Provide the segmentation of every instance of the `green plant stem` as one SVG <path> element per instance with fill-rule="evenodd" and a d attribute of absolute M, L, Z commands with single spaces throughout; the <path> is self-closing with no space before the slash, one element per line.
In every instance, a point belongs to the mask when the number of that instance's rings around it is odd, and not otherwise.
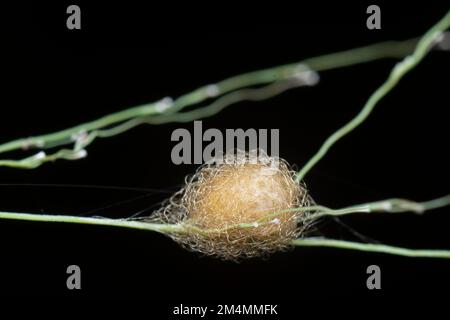
<path fill-rule="evenodd" d="M 24 169 L 34 169 L 45 163 L 57 160 L 58 159 L 77 160 L 86 156 L 88 152 L 84 149 L 96 140 L 96 138 L 105 138 L 114 136 L 122 133 L 142 124 L 148 123 L 149 124 L 178 123 L 187 122 L 207 117 L 216 113 L 230 105 L 242 101 L 257 101 L 270 98 L 288 90 L 301 86 L 307 85 L 301 79 L 290 79 L 276 82 L 260 88 L 248 88 L 235 91 L 220 97 L 209 105 L 189 111 L 180 113 L 174 113 L 152 117 L 140 117 L 132 119 L 111 128 L 94 130 L 84 136 L 80 142 L 75 144 L 74 149 L 62 149 L 54 153 L 48 154 L 42 151 L 33 156 L 18 160 L 0 160 L 0 166 Z"/>
<path fill-rule="evenodd" d="M 341 216 L 356 213 L 364 213 L 381 212 L 394 213 L 413 212 L 419 214 L 421 214 L 427 211 L 448 206 L 450 205 L 450 194 L 436 199 L 424 202 L 417 202 L 409 200 L 396 198 L 356 205 L 341 209 L 332 209 L 325 207 L 318 208 L 316 213 L 311 216 L 312 219 L 316 219 L 322 216 Z"/>
<path fill-rule="evenodd" d="M 164 100 L 135 107 L 111 114 L 90 122 L 83 123 L 74 127 L 53 133 L 15 140 L 0 145 L 0 154 L 12 151 L 34 149 L 43 150 L 63 145 L 76 144 L 74 136 L 85 134 L 88 138 L 79 146 L 75 146 L 72 152 L 68 149 L 61 153 L 55 152 L 56 157 L 45 158 L 42 162 L 37 161 L 31 157 L 19 160 L 0 160 L 0 166 L 8 166 L 16 168 L 34 168 L 47 161 L 52 161 L 58 158 L 75 159 L 82 146 L 86 146 L 98 137 L 106 138 L 122 133 L 142 123 L 152 123 L 148 119 L 152 117 L 157 117 L 156 121 L 164 119 L 158 116 L 174 114 L 189 106 L 193 106 L 209 99 L 223 96 L 233 91 L 252 86 L 267 84 L 294 78 L 300 73 L 310 70 L 321 71 L 344 67 L 390 57 L 402 57 L 411 52 L 417 40 L 412 39 L 400 42 L 391 41 L 307 59 L 300 62 L 252 72 L 232 77 L 211 85 L 204 86 L 178 98 L 174 101 L 163 105 Z M 202 117 L 209 116 L 219 111 L 230 104 L 225 104 L 221 107 L 213 103 L 210 108 L 203 108 L 184 117 L 192 119 L 192 116 Z M 240 100 L 233 99 L 233 104 Z M 167 118 L 163 123 L 174 118 Z M 104 132 L 98 132 L 104 128 Z M 115 128 L 108 128 L 115 125 Z"/>
<path fill-rule="evenodd" d="M 416 67 L 423 59 L 429 51 L 438 37 L 445 30 L 450 27 L 450 10 L 446 15 L 427 32 L 419 41 L 413 53 L 405 58 L 394 67 L 386 81 L 371 95 L 358 115 L 345 125 L 335 132 L 326 140 L 318 151 L 305 165 L 296 175 L 296 181 L 299 182 L 303 180 L 305 176 L 325 155 L 334 144 L 361 124 L 366 120 L 380 100 L 390 92 L 406 74 Z"/>
<path fill-rule="evenodd" d="M 416 202 L 404 199 L 390 199 L 374 202 L 356 205 L 339 209 L 333 209 L 319 205 L 295 208 L 274 212 L 253 222 L 230 225 L 224 228 L 210 229 L 201 229 L 187 223 L 178 225 L 160 223 L 160 224 L 123 219 L 93 218 L 62 215 L 48 215 L 8 212 L 0 212 L 0 219 L 25 220 L 30 221 L 59 222 L 83 224 L 89 224 L 111 226 L 131 228 L 169 233 L 186 231 L 187 230 L 204 234 L 213 233 L 218 233 L 237 228 L 253 228 L 263 224 L 272 223 L 272 219 L 289 212 L 314 212 L 307 219 L 315 220 L 323 216 L 340 216 L 357 213 L 384 212 L 398 213 L 403 212 L 408 212 L 422 213 L 426 211 L 450 205 L 450 195 L 424 202 Z"/>
<path fill-rule="evenodd" d="M 358 213 L 372 213 L 377 212 L 396 213 L 413 212 L 417 214 L 422 214 L 427 211 L 448 206 L 450 205 L 450 194 L 442 197 L 428 201 L 422 202 L 417 202 L 405 199 L 394 198 L 373 202 L 355 205 L 338 209 L 333 209 L 325 206 L 319 205 L 300 207 L 277 211 L 264 216 L 256 221 L 254 222 L 261 224 L 268 224 L 273 223 L 273 219 L 287 213 L 297 212 L 300 213 L 311 213 L 311 214 L 301 218 L 303 221 L 316 220 L 324 216 L 341 216 Z M 255 223 L 247 223 L 245 224 L 237 224 L 228 226 L 226 229 L 218 229 L 218 231 L 222 231 L 233 228 L 246 228 L 255 227 Z"/>
<path fill-rule="evenodd" d="M 8 212 L 0 212 L 0 219 L 17 220 L 40 222 L 47 222 L 66 223 L 81 224 L 94 225 L 109 226 L 135 229 L 165 233 L 172 233 L 183 232 L 184 227 L 180 225 L 170 224 L 164 224 L 143 222 L 120 219 L 99 218 L 83 217 L 60 215 L 36 214 L 32 214 Z"/>
<path fill-rule="evenodd" d="M 382 211 L 387 212 L 401 212 L 412 211 L 418 213 L 422 213 L 428 210 L 439 208 L 450 204 L 450 195 L 420 203 L 402 199 L 392 199 L 352 206 L 341 209 L 331 209 L 320 205 L 298 208 L 276 212 L 253 223 L 243 223 L 229 226 L 225 228 L 215 229 L 203 229 L 187 223 L 179 224 L 173 224 L 142 222 L 133 220 L 83 217 L 60 215 L 48 215 L 6 212 L 0 212 L 0 219 L 5 219 L 16 220 L 84 224 L 137 229 L 148 231 L 153 231 L 165 234 L 196 233 L 205 235 L 224 232 L 230 229 L 239 228 L 254 228 L 266 224 L 272 223 L 274 218 L 284 213 L 293 211 L 314 212 L 308 219 L 314 220 L 326 215 L 339 216 L 355 213 L 362 213 Z M 370 244 L 320 238 L 303 238 L 294 240 L 292 244 L 298 246 L 320 246 L 376 252 L 380 252 L 403 256 L 418 257 L 450 258 L 450 250 L 416 250 L 377 244 Z"/>
<path fill-rule="evenodd" d="M 450 259 L 450 250 L 424 249 L 412 249 L 382 244 L 363 243 L 323 238 L 300 238 L 292 241 L 292 245 L 297 246 L 322 247 L 327 247 L 352 250 L 383 253 L 388 254 L 408 257 L 421 258 L 441 258 Z"/>
<path fill-rule="evenodd" d="M 183 121 L 183 115 L 177 113 L 186 107 L 194 105 L 211 98 L 211 86 L 205 86 L 179 98 L 162 109 L 160 102 L 143 105 L 108 115 L 97 120 L 54 133 L 30 138 L 17 140 L 0 145 L 0 153 L 29 148 L 45 149 L 75 143 L 74 149 L 63 149 L 50 155 L 42 155 L 46 162 L 61 158 L 74 159 L 80 156 L 79 152 L 97 137 L 110 137 L 135 127 L 135 121 L 153 116 L 173 116 L 161 121 Z M 214 85 L 218 96 L 227 97 L 227 93 L 251 86 L 274 83 L 295 77 L 300 72 L 311 70 L 318 71 L 342 67 L 388 57 L 401 57 L 409 53 L 415 40 L 410 40 L 403 42 L 388 42 L 304 60 L 299 63 L 282 66 L 241 75 L 224 80 Z M 378 102 L 393 88 L 404 75 L 415 67 L 424 57 L 438 34 L 450 26 L 450 12 L 433 27 L 419 42 L 413 54 L 397 64 L 387 81 L 372 95 L 358 116 L 331 136 L 317 153 L 295 177 L 300 182 L 305 175 L 325 154 L 333 144 L 364 121 Z M 119 219 L 96 218 L 56 215 L 43 215 L 7 212 L 0 212 L 0 219 L 8 219 L 32 221 L 74 223 L 81 224 L 111 226 L 167 233 L 197 232 L 188 226 L 180 224 L 162 224 Z M 308 207 L 308 210 L 318 210 L 318 213 L 311 215 L 316 218 L 320 215 L 341 215 L 359 212 L 383 211 L 392 212 L 414 211 L 418 213 L 450 204 L 450 195 L 435 200 L 419 203 L 401 199 L 392 199 L 335 210 L 321 206 Z M 293 240 L 292 244 L 296 246 L 318 246 L 386 253 L 412 257 L 450 258 L 450 250 L 416 250 L 379 244 L 370 244 L 320 238 L 304 238 Z M 210 104 L 204 111 L 213 114 L 229 104 Z M 30 167 L 38 166 L 43 157 L 33 156 L 19 161 L 26 160 L 21 167 L 27 167 L 27 161 L 39 158 Z M 85 132 L 87 141 L 78 145 L 73 136 Z M 0 165 L 15 165 L 18 161 L 14 160 L 1 160 Z M 194 109 L 188 119 L 205 116 L 205 112 L 196 113 Z M 244 95 L 232 101 L 234 103 L 248 97 Z M 254 224 L 243 224 L 238 227 L 254 227 Z M 115 128 L 107 128 L 117 125 Z"/>

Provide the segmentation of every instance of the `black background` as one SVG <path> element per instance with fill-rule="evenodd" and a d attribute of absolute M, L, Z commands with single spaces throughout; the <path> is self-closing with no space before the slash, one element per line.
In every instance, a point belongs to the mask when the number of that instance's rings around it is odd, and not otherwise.
<path fill-rule="evenodd" d="M 399 40 L 421 35 L 447 11 L 446 3 L 426 2 L 405 7 L 382 4 L 382 30 L 368 30 L 365 25 L 367 4 L 303 6 L 279 3 L 275 5 L 218 3 L 183 5 L 174 2 L 161 6 L 141 6 L 123 3 L 98 5 L 78 1 L 82 11 L 82 31 L 67 31 L 65 25 L 67 3 L 31 5 L 21 16 L 22 28 L 13 34 L 13 43 L 3 48 L 7 58 L 3 60 L 3 99 L 0 126 L 0 141 L 55 131 L 128 107 L 170 96 L 175 97 L 201 86 L 240 73 L 385 40 Z M 153 313 L 167 315 L 176 304 L 259 303 L 280 304 L 283 315 L 307 302 L 362 298 L 367 302 L 386 297 L 445 297 L 450 283 L 450 261 L 416 259 L 329 249 L 301 248 L 271 256 L 268 260 L 249 260 L 239 264 L 221 261 L 185 251 L 165 236 L 153 233 L 104 227 L 10 221 L 0 221 L 1 260 L 0 273 L 0 295 L 62 295 L 73 297 L 143 298 Z M 334 207 L 392 197 L 426 200 L 449 193 L 448 116 L 448 52 L 434 52 L 382 101 L 367 122 L 336 145 L 323 161 L 306 177 L 310 191 L 316 202 Z M 99 185 L 153 189 L 146 192 L 84 188 L 4 185 L 0 187 L 0 209 L 4 211 L 96 215 L 124 218 L 144 209 L 151 210 L 181 186 L 184 176 L 195 170 L 196 166 L 174 166 L 170 160 L 171 132 L 182 125 L 169 124 L 160 126 L 143 126 L 112 139 L 99 141 L 89 148 L 89 158 L 74 162 L 60 161 L 29 171 L 0 168 L 1 183 Z M 203 121 L 204 128 L 281 128 L 280 154 L 299 168 L 314 153 L 326 137 L 358 112 L 368 97 L 385 79 L 394 63 L 392 59 L 322 73 L 318 87 L 297 89 L 261 103 L 241 103 Z M 345 217 L 342 221 L 352 228 L 379 241 L 407 247 L 450 248 L 449 209 L 440 209 L 420 217 L 410 214 Z M 371 264 L 380 265 L 382 272 L 382 291 L 369 291 L 366 287 L 366 267 Z M 66 290 L 66 266 L 78 264 L 82 270 L 82 291 Z M 342 225 L 326 220 L 319 228 L 325 236 L 356 240 Z"/>

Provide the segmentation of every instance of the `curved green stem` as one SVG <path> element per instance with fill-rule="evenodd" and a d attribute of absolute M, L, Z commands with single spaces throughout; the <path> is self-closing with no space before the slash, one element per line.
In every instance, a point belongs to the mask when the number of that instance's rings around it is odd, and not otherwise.
<path fill-rule="evenodd" d="M 292 240 L 292 245 L 297 246 L 324 247 L 328 247 L 342 249 L 382 253 L 401 256 L 418 258 L 416 257 L 427 258 L 441 258 L 450 259 L 450 250 L 424 249 L 412 249 L 382 244 L 363 243 L 323 238 L 304 238 L 300 239 Z"/>
<path fill-rule="evenodd" d="M 189 106 L 193 106 L 209 99 L 225 95 L 230 92 L 252 86 L 267 84 L 294 78 L 303 72 L 310 70 L 319 71 L 334 69 L 390 57 L 402 57 L 411 52 L 417 39 L 412 39 L 400 42 L 390 41 L 363 47 L 306 59 L 300 62 L 289 64 L 252 72 L 232 77 L 211 85 L 206 85 L 178 98 L 174 101 L 167 99 L 135 107 L 111 114 L 93 121 L 84 123 L 71 128 L 53 133 L 11 141 L 0 145 L 0 154 L 16 150 L 41 149 L 47 149 L 77 143 L 77 138 L 86 146 L 86 138 L 90 144 L 97 137 L 110 137 L 124 132 L 142 123 L 147 123 L 149 118 L 162 115 L 172 115 Z M 0 166 L 8 166 L 18 168 L 35 168 L 40 163 L 27 159 L 18 160 L 1 160 Z M 215 104 L 194 113 L 180 117 L 208 116 L 222 110 Z M 75 147 L 73 152 L 79 151 Z M 70 154 L 66 151 L 65 156 Z"/>
<path fill-rule="evenodd" d="M 406 74 L 417 66 L 423 59 L 429 51 L 438 37 L 445 30 L 450 27 L 450 11 L 423 36 L 418 43 L 412 55 L 406 57 L 393 68 L 388 78 L 370 97 L 358 115 L 345 125 L 331 135 L 323 144 L 319 150 L 305 165 L 296 175 L 296 181 L 299 182 L 303 180 L 305 176 L 325 155 L 334 144 L 357 127 L 366 120 L 380 100 L 389 93 Z"/>
<path fill-rule="evenodd" d="M 140 125 L 145 124 L 182 123 L 204 118 L 212 115 L 232 104 L 243 101 L 256 101 L 268 99 L 291 89 L 306 85 L 314 85 L 316 82 L 309 82 L 301 77 L 276 82 L 260 88 L 248 88 L 235 91 L 220 97 L 209 105 L 189 111 L 180 113 L 173 113 L 151 117 L 140 117 L 132 119 L 111 128 L 94 130 L 89 133 L 82 136 L 75 144 L 74 149 L 62 149 L 52 154 L 48 154 L 42 151 L 33 156 L 18 160 L 0 160 L 0 166 L 25 169 L 34 169 L 47 162 L 54 161 L 58 159 L 75 160 L 81 159 L 87 155 L 85 148 L 95 141 L 95 139 L 111 137 L 122 133 Z"/>

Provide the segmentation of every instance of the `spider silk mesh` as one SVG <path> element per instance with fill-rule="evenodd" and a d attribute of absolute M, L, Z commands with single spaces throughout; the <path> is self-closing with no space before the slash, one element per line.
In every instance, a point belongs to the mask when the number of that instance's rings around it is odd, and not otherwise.
<path fill-rule="evenodd" d="M 164 206 L 152 216 L 151 221 L 184 225 L 186 232 L 168 235 L 188 249 L 228 260 L 262 256 L 288 248 L 292 240 L 302 235 L 307 228 L 309 212 L 295 210 L 295 208 L 310 206 L 312 202 L 304 185 L 294 182 L 295 172 L 290 169 L 287 162 L 277 157 L 270 157 L 260 149 L 249 153 L 235 151 L 227 153 L 218 162 L 217 159 L 200 167 L 195 174 L 187 178 L 184 187 L 170 198 Z"/>

